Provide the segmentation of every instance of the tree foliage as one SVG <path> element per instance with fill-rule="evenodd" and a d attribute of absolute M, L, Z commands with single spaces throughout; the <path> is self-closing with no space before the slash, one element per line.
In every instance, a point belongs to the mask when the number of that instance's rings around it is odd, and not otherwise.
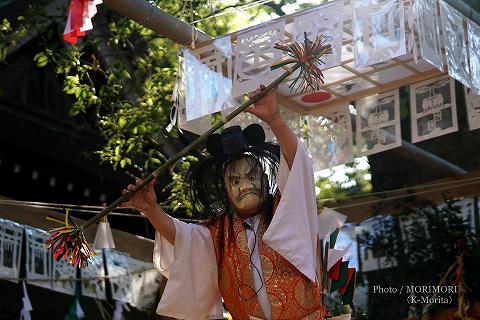
<path fill-rule="evenodd" d="M 175 130 L 169 132 L 165 130 L 170 121 L 172 91 L 176 80 L 178 52 L 180 46 L 133 21 L 114 12 L 102 5 L 93 21 L 94 27 L 77 45 L 70 45 L 63 41 L 62 37 L 66 15 L 66 6 L 55 11 L 45 9 L 51 1 L 38 1 L 29 4 L 25 11 L 15 19 L 0 21 L 0 59 L 5 60 L 9 51 L 18 45 L 28 36 L 38 36 L 41 44 L 36 49 L 34 61 L 38 68 L 52 67 L 63 84 L 63 90 L 71 99 L 70 116 L 86 115 L 95 120 L 95 124 L 104 139 L 102 148 L 94 151 L 102 162 L 109 163 L 115 169 L 128 170 L 140 174 L 136 168 L 141 168 L 144 173 L 151 172 L 170 156 L 168 144 L 182 134 Z M 283 14 L 282 6 L 296 1 L 288 0 L 248 8 L 249 19 L 233 10 L 257 2 L 244 0 L 224 2 L 207 0 L 195 1 L 172 1 L 158 0 L 153 2 L 163 10 L 185 21 L 198 20 L 197 27 L 213 37 L 225 34 L 260 15 Z M 181 190 L 181 180 L 176 174 L 189 164 L 177 166 L 177 171 L 172 171 L 172 183 L 168 184 L 166 190 L 170 192 Z M 184 195 L 178 191 L 179 196 L 171 195 L 167 204 L 173 209 L 186 205 Z"/>
<path fill-rule="evenodd" d="M 455 278 L 460 274 L 463 278 L 462 286 L 466 293 L 466 301 L 472 302 L 480 300 L 480 278 L 478 274 L 478 269 L 480 265 L 480 257 L 478 243 L 473 228 L 462 213 L 462 207 L 458 205 L 457 200 L 446 200 L 445 204 L 441 206 L 426 202 L 421 202 L 411 208 L 405 208 L 405 212 L 397 218 L 389 216 L 378 221 L 374 226 L 372 232 L 364 232 L 359 239 L 364 248 L 371 249 L 374 255 L 386 257 L 387 261 L 395 266 L 394 271 L 390 269 L 381 274 L 381 279 L 388 279 L 385 273 L 392 275 L 392 282 L 384 284 L 397 287 L 404 285 L 455 285 Z M 371 300 L 371 310 L 381 310 L 385 303 L 383 295 L 374 295 Z M 433 305 L 426 309 L 424 305 L 416 305 L 412 306 L 419 315 L 425 312 L 431 312 L 436 308 L 453 307 L 452 305 Z M 464 265 L 459 269 L 457 264 L 458 257 L 464 254 Z M 404 296 L 399 297 L 402 308 L 407 306 L 405 293 Z M 398 316 L 405 312 L 405 316 L 407 310 L 399 310 Z M 451 268 L 452 273 L 446 278 L 447 271 Z M 372 315 L 373 320 L 378 312 L 374 311 Z M 453 302 L 457 300 L 457 295 L 453 295 Z M 443 277 L 446 282 L 441 283 Z"/>

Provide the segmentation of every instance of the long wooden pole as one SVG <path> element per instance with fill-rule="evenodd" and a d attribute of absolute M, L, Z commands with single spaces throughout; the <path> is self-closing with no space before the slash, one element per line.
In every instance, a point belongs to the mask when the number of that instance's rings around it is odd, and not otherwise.
<path fill-rule="evenodd" d="M 144 185 L 146 185 L 156 178 L 181 158 L 188 154 L 192 149 L 196 147 L 204 141 L 213 133 L 219 129 L 247 108 L 262 98 L 271 90 L 282 82 L 296 70 L 301 66 L 301 63 L 297 63 L 254 97 L 249 99 L 219 122 L 217 123 L 183 149 L 169 159 L 162 165 L 154 171 L 143 180 Z M 80 231 L 82 231 L 101 220 L 105 216 L 112 211 L 122 203 L 126 202 L 133 195 L 142 188 L 138 188 L 122 196 L 116 200 L 96 215 L 79 227 Z"/>

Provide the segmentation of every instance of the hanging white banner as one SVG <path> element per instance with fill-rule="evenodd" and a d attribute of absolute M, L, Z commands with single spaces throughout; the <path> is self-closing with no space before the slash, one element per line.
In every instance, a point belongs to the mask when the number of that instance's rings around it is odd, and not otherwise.
<path fill-rule="evenodd" d="M 76 281 L 72 280 L 68 281 L 68 279 L 76 279 L 77 277 L 76 272 L 76 268 L 67 261 L 62 259 L 58 261 L 53 260 L 53 269 L 52 274 L 53 278 L 52 289 L 56 291 L 71 295 L 75 295 L 75 285 Z"/>
<path fill-rule="evenodd" d="M 189 50 L 185 49 L 183 52 L 184 61 L 185 93 L 186 112 L 187 120 L 192 120 L 233 106 L 232 95 L 232 47 L 230 37 L 217 38 L 210 44 L 195 50 Z"/>
<path fill-rule="evenodd" d="M 129 273 L 129 257 L 127 253 L 126 253 L 111 249 L 108 249 L 104 251 L 105 253 L 105 257 L 107 264 L 107 272 L 109 277 L 109 281 L 111 286 L 112 298 L 115 300 L 117 300 L 130 303 L 132 301 L 131 282 L 131 277 Z"/>
<path fill-rule="evenodd" d="M 284 71 L 280 68 L 273 71 L 269 67 L 283 56 L 281 51 L 274 48 L 275 43 L 284 39 L 285 20 L 266 23 L 263 27 L 250 29 L 237 34 L 237 42 L 234 50 L 235 54 L 234 70 L 233 75 L 233 96 L 238 97 L 253 91 L 258 88 L 261 84 L 268 85 L 281 75 Z"/>
<path fill-rule="evenodd" d="M 440 7 L 442 26 L 445 39 L 445 49 L 449 75 L 453 78 L 459 81 L 465 85 L 471 88 L 471 79 L 468 58 L 468 49 L 464 27 L 463 16 L 454 8 L 449 5 L 444 1 L 440 0 Z"/>
<path fill-rule="evenodd" d="M 137 309 L 146 310 L 151 310 L 156 308 L 157 298 L 162 277 L 162 275 L 154 268 L 153 263 L 143 261 L 129 257 L 129 271 L 131 275 L 131 290 L 132 298 L 131 305 L 136 307 Z"/>
<path fill-rule="evenodd" d="M 480 96 L 480 26 L 479 26 L 470 20 L 467 21 L 468 34 L 469 56 L 470 67 L 471 77 L 471 89 L 475 91 Z"/>
<path fill-rule="evenodd" d="M 413 143 L 429 139 L 449 133 L 457 131 L 458 129 L 454 82 L 449 76 L 444 76 L 410 85 L 411 130 Z"/>
<path fill-rule="evenodd" d="M 400 112 L 399 101 L 399 89 L 364 98 L 356 102 L 356 108 L 357 112 L 356 119 L 356 137 L 358 152 L 359 156 L 365 156 L 381 152 L 401 146 Z"/>
<path fill-rule="evenodd" d="M 82 294 L 86 296 L 106 300 L 106 292 L 104 262 L 102 250 L 95 250 L 96 255 L 93 259 L 93 261 L 89 263 L 87 267 L 81 268 L 82 284 Z"/>
<path fill-rule="evenodd" d="M 444 66 L 439 33 L 439 24 L 438 20 L 436 0 L 415 0 L 413 6 L 416 17 L 416 23 L 418 30 L 421 57 L 441 71 L 444 71 Z"/>
<path fill-rule="evenodd" d="M 478 95 L 472 90 L 467 87 L 464 87 L 465 97 L 468 119 L 469 130 L 474 130 L 480 128 L 480 95 Z"/>
<path fill-rule="evenodd" d="M 308 117 L 308 127 L 310 132 L 309 136 L 310 140 L 308 144 L 309 150 L 312 157 L 314 171 L 317 171 L 333 167 L 337 165 L 348 163 L 353 160 L 353 144 L 351 118 L 350 112 L 348 106 L 338 106 L 340 107 L 331 108 L 324 110 L 316 115 Z"/>
<path fill-rule="evenodd" d="M 341 60 L 343 25 L 344 17 L 343 18 L 344 4 L 344 0 L 330 2 L 307 11 L 303 14 L 294 17 L 293 25 L 292 38 L 293 41 L 302 42 L 304 41 L 304 33 L 307 33 L 307 37 L 312 40 L 321 34 L 325 36 L 326 40 L 332 47 L 332 54 L 327 55 L 321 59 L 325 64 L 320 66 L 322 70 L 340 65 Z"/>
<path fill-rule="evenodd" d="M 390 0 L 386 1 L 378 0 L 352 0 L 351 4 L 352 12 L 354 56 L 355 68 L 361 68 L 388 60 L 406 53 L 404 11 L 403 0 Z"/>
<path fill-rule="evenodd" d="M 27 279 L 38 279 L 47 280 L 51 279 L 51 264 L 52 258 L 51 254 L 44 244 L 45 241 L 50 238 L 47 232 L 41 230 L 28 227 L 25 227 L 26 237 L 26 273 Z M 50 281 L 33 281 L 29 280 L 29 284 L 51 289 L 52 285 Z"/>
<path fill-rule="evenodd" d="M 23 231 L 23 227 L 16 223 L 0 218 L 0 243 L 1 247 L 0 254 L 0 276 L 2 277 L 15 279 L 19 278 L 21 254 Z M 18 282 L 18 280 L 11 280 L 14 282 Z"/>

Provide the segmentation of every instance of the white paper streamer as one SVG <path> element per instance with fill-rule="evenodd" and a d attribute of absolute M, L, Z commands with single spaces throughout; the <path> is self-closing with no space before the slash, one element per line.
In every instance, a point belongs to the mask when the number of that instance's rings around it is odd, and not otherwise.
<path fill-rule="evenodd" d="M 471 89 L 475 91 L 480 96 L 480 27 L 469 19 L 467 22 L 468 33 L 469 55 L 471 78 Z"/>
<path fill-rule="evenodd" d="M 33 309 L 32 305 L 29 298 L 28 292 L 26 288 L 25 281 L 22 281 L 23 294 L 22 301 L 23 306 L 20 313 L 20 320 L 31 320 L 31 316 L 30 313 Z"/>
<path fill-rule="evenodd" d="M 233 96 L 236 97 L 252 92 L 262 84 L 267 85 L 271 83 L 284 72 L 281 68 L 271 71 L 270 66 L 282 57 L 281 51 L 274 48 L 275 43 L 284 39 L 284 30 L 285 20 L 266 23 L 263 27 L 250 29 L 237 34 L 237 43 L 234 50 L 235 54 L 234 70 L 233 75 Z"/>
<path fill-rule="evenodd" d="M 341 61 L 343 22 L 344 21 L 343 14 L 344 0 L 338 1 L 330 2 L 307 11 L 303 14 L 294 17 L 292 40 L 303 43 L 304 39 L 304 33 L 306 32 L 309 39 L 314 40 L 318 35 L 323 34 L 326 39 L 326 43 L 329 43 L 332 47 L 332 53 L 322 58 L 325 64 L 321 65 L 321 69 L 325 69 L 340 65 Z"/>
<path fill-rule="evenodd" d="M 339 213 L 332 209 L 326 207 L 322 209 L 322 210 L 318 216 L 318 227 L 319 229 L 318 234 L 320 239 L 325 239 L 331 232 L 337 228 L 342 228 L 346 220 L 346 216 L 340 213 Z"/>
<path fill-rule="evenodd" d="M 224 109 L 233 107 L 232 90 L 232 49 L 230 37 L 222 37 L 214 40 L 212 44 L 200 48 L 195 50 L 189 50 L 185 49 L 183 52 L 184 61 L 185 89 L 185 97 L 187 121 L 193 120 L 212 113 L 218 112 Z"/>
<path fill-rule="evenodd" d="M 76 314 L 79 319 L 83 319 L 85 316 L 83 309 L 82 310 L 81 306 L 77 298 L 76 303 Z"/>
<path fill-rule="evenodd" d="M 170 127 L 177 123 L 179 131 L 185 130 L 196 134 L 201 135 L 209 129 L 211 125 L 212 119 L 210 115 L 204 116 L 193 120 L 187 121 L 185 98 L 185 87 L 184 64 L 184 60 L 181 56 L 179 58 L 178 77 L 177 82 L 178 86 L 174 92 L 174 102 L 175 110 L 169 126 Z"/>
<path fill-rule="evenodd" d="M 111 228 L 109 223 L 107 222 L 100 221 L 98 225 L 97 230 L 95 237 L 93 246 L 96 248 L 101 249 L 101 248 L 108 249 L 114 249 L 115 245 L 113 240 Z"/>
<path fill-rule="evenodd" d="M 474 94 L 476 93 L 472 90 L 466 87 L 464 87 L 465 94 L 465 98 L 467 110 L 469 130 L 473 130 L 478 129 L 480 128 L 480 95 Z"/>
<path fill-rule="evenodd" d="M 312 157 L 314 171 L 317 171 L 332 167 L 349 162 L 353 160 L 353 142 L 352 135 L 351 116 L 347 105 L 327 109 L 316 115 L 308 117 L 308 121 L 311 141 L 308 144 L 309 150 Z"/>
<path fill-rule="evenodd" d="M 417 142 L 433 138 L 438 136 L 457 131 L 458 129 L 456 106 L 455 95 L 454 80 L 445 75 L 434 79 L 414 84 L 410 86 L 411 128 L 412 126 L 412 142 Z"/>
<path fill-rule="evenodd" d="M 403 0 L 390 0 L 386 1 L 376 0 L 352 0 L 351 4 L 352 10 L 353 38 L 355 68 L 361 68 L 388 60 L 406 53 L 404 11 Z"/>
<path fill-rule="evenodd" d="M 471 88 L 471 79 L 468 58 L 468 47 L 466 43 L 466 36 L 464 28 L 463 16 L 455 9 L 442 0 L 439 1 L 442 21 L 442 25 L 445 38 L 445 49 L 449 75 L 453 78 L 459 81 L 465 85 Z"/>
<path fill-rule="evenodd" d="M 129 307 L 128 306 L 125 302 L 117 300 L 115 303 L 115 308 L 112 319 L 115 320 L 121 320 L 123 315 L 123 310 L 130 311 Z"/>
<path fill-rule="evenodd" d="M 363 156 L 373 154 L 397 147 L 401 145 L 400 121 L 399 102 L 399 95 L 398 90 L 396 90 L 364 98 L 358 101 L 356 105 L 357 114 L 356 119 L 356 133 L 358 154 Z"/>
<path fill-rule="evenodd" d="M 415 64 L 419 63 L 418 62 L 418 50 L 416 41 L 415 37 L 415 33 L 419 34 L 418 33 L 418 28 L 416 20 L 416 15 L 413 6 L 412 1 L 414 0 L 408 0 L 408 6 L 406 10 L 407 23 L 410 31 L 408 35 L 407 44 L 407 52 L 412 53 L 414 60 Z"/>
<path fill-rule="evenodd" d="M 443 62 L 443 58 L 441 50 L 441 44 L 439 34 L 439 26 L 437 12 L 436 0 L 415 0 L 414 5 L 414 12 L 415 12 L 418 29 L 419 41 L 421 57 L 441 71 L 444 71 Z"/>

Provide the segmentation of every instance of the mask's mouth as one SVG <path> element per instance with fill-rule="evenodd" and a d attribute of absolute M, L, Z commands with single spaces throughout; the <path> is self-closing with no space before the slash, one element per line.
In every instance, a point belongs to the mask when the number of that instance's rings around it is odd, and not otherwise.
<path fill-rule="evenodd" d="M 252 194 L 255 195 L 259 196 L 260 198 L 260 193 L 256 191 L 252 191 L 254 190 L 250 191 L 244 193 L 240 195 L 239 200 L 241 200 L 248 195 Z"/>

